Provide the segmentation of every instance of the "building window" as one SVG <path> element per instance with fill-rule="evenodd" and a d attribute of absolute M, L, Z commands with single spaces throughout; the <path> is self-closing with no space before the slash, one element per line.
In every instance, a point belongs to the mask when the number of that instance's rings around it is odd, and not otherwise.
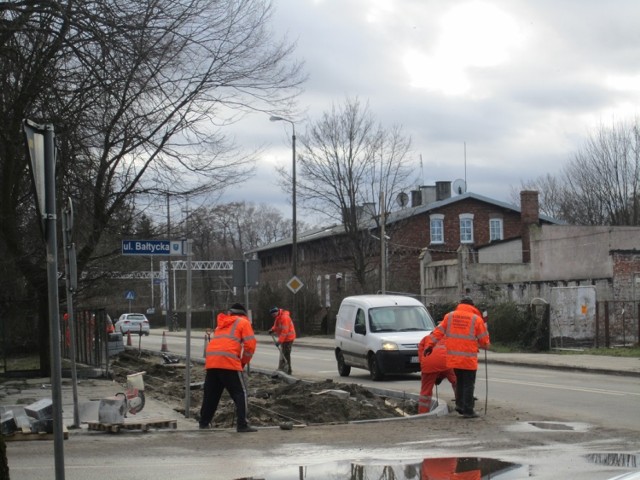
<path fill-rule="evenodd" d="M 440 214 L 435 214 L 430 216 L 430 238 L 431 244 L 444 244 L 444 215 Z"/>
<path fill-rule="evenodd" d="M 503 222 L 502 218 L 492 218 L 489 223 L 490 231 L 490 241 L 503 240 Z"/>
<path fill-rule="evenodd" d="M 459 216 L 460 222 L 460 243 L 473 243 L 473 214 L 462 214 Z"/>

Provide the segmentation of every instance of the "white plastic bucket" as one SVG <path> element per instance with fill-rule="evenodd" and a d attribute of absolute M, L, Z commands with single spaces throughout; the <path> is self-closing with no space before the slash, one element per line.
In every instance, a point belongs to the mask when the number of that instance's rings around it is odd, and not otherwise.
<path fill-rule="evenodd" d="M 127 384 L 129 389 L 144 390 L 144 386 L 143 375 L 147 372 L 140 372 L 136 373 L 127 375 Z"/>

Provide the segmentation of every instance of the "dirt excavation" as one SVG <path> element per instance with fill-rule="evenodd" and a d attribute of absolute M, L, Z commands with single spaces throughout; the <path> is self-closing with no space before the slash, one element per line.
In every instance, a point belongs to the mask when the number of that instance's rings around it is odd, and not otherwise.
<path fill-rule="evenodd" d="M 315 425 L 338 424 L 356 420 L 364 420 L 406 416 L 417 413 L 417 403 L 411 399 L 383 398 L 358 385 L 333 382 L 329 380 L 311 383 L 300 380 L 290 383 L 281 375 L 268 375 L 251 371 L 245 378 L 248 387 L 250 424 L 257 426 Z M 124 385 L 128 374 L 144 371 L 145 396 L 159 400 L 171 406 L 184 416 L 185 363 L 170 363 L 161 357 L 131 350 L 123 352 L 115 358 L 111 366 L 112 380 Z M 202 400 L 202 391 L 200 387 L 204 380 L 205 371 L 202 365 L 195 365 L 191 371 L 191 399 L 190 418 L 199 419 L 199 412 Z M 213 421 L 213 427 L 225 428 L 233 426 L 235 406 L 225 390 Z M 168 357 L 169 362 L 178 360 Z"/>

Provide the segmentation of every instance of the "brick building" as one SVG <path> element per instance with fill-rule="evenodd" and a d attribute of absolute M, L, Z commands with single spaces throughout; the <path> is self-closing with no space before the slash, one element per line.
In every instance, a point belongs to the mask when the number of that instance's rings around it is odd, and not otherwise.
<path fill-rule="evenodd" d="M 376 292 L 381 289 L 381 262 L 383 247 L 386 259 L 385 290 L 420 295 L 422 280 L 421 262 L 427 257 L 429 262 L 444 263 L 456 261 L 461 245 L 470 252 L 471 261 L 477 261 L 479 252 L 483 247 L 516 240 L 522 243 L 519 261 L 528 261 L 528 235 L 522 236 L 531 225 L 558 223 L 552 219 L 538 214 L 538 192 L 521 192 L 522 208 L 469 192 L 451 196 L 451 182 L 436 182 L 435 186 L 424 186 L 411 193 L 411 204 L 388 213 L 385 222 L 385 242 L 380 241 L 379 217 L 371 216 L 371 205 L 363 205 L 360 212 L 362 235 L 366 249 L 367 277 L 364 286 L 354 280 L 352 258 L 343 225 L 336 225 L 297 233 L 298 275 L 309 289 L 316 292 L 321 306 L 325 308 L 337 305 L 345 295 Z M 261 262 L 261 282 L 283 287 L 291 275 L 291 238 L 252 251 Z M 456 291 L 451 294 L 457 296 L 461 293 Z"/>

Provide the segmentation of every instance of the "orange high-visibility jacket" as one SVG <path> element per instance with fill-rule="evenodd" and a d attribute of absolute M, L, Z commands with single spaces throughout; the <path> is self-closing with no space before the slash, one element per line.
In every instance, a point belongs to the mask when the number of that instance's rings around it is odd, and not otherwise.
<path fill-rule="evenodd" d="M 211 340 L 207 346 L 205 354 L 205 368 L 210 369 L 215 368 L 242 371 L 245 365 L 249 364 L 255 351 L 257 343 L 252 326 L 246 316 L 242 315 L 220 313 L 217 318 L 217 326 L 214 332 Z"/>
<path fill-rule="evenodd" d="M 446 363 L 448 368 L 456 368 L 470 370 L 477 370 L 477 359 L 478 347 L 485 349 L 489 347 L 490 343 L 489 335 L 483 319 L 479 312 L 473 305 L 459 304 L 453 312 L 448 313 L 428 337 L 427 346 L 433 346 L 443 339 L 447 349 L 447 359 Z"/>
<path fill-rule="evenodd" d="M 429 336 L 425 336 L 419 344 L 418 351 L 418 355 L 421 368 L 421 373 L 430 373 L 443 372 L 449 369 L 446 364 L 447 352 L 445 344 L 441 343 L 435 345 L 430 355 L 424 356 L 424 351 L 428 346 Z"/>
<path fill-rule="evenodd" d="M 279 309 L 278 314 L 276 315 L 272 330 L 278 337 L 278 343 L 292 342 L 296 339 L 296 334 L 293 322 L 290 315 L 289 311 L 283 309 Z"/>

